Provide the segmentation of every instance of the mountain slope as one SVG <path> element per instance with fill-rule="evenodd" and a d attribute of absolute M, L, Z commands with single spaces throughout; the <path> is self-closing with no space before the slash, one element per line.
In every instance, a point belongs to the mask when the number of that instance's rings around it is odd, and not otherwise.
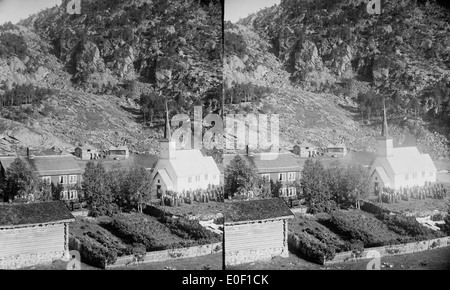
<path fill-rule="evenodd" d="M 288 132 L 283 138 L 287 140 L 310 141 L 321 146 L 341 141 L 346 142 L 351 148 L 373 150 L 374 137 L 379 134 L 381 106 L 380 99 L 386 98 L 391 133 L 399 145 L 413 135 L 422 151 L 429 152 L 435 158 L 449 158 L 448 123 L 450 116 L 450 28 L 448 11 L 431 1 L 426 4 L 415 1 L 390 1 L 383 4 L 383 13 L 378 16 L 368 14 L 360 1 L 341 0 L 337 1 L 282 0 L 280 4 L 263 10 L 239 21 L 237 25 L 229 23 L 225 24 L 225 83 L 230 91 L 240 83 L 252 83 L 277 89 L 278 93 L 266 95 L 260 103 L 278 101 L 272 112 L 280 112 L 286 120 L 280 123 L 283 131 Z M 235 110 L 248 104 L 235 104 Z"/>

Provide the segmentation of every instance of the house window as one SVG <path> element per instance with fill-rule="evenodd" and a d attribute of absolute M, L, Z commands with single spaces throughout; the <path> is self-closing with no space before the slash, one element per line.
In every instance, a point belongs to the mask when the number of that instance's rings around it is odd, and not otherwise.
<path fill-rule="evenodd" d="M 69 175 L 69 183 L 72 184 L 77 183 L 77 175 Z"/>
<path fill-rule="evenodd" d="M 43 182 L 47 183 L 45 184 L 50 184 L 51 182 L 51 177 L 49 176 L 45 176 L 43 177 L 42 178 Z"/>
<path fill-rule="evenodd" d="M 281 189 L 282 195 L 282 196 L 286 196 L 287 188 L 283 188 Z"/>
<path fill-rule="evenodd" d="M 405 180 L 409 180 L 409 174 L 405 174 Z"/>
<path fill-rule="evenodd" d="M 296 176 L 296 173 L 294 172 L 289 172 L 288 175 L 288 181 L 295 181 L 296 177 L 295 179 Z"/>
<path fill-rule="evenodd" d="M 191 183 L 192 181 L 192 177 L 188 177 L 188 183 Z"/>
<path fill-rule="evenodd" d="M 205 174 L 205 180 L 208 180 L 208 174 Z"/>
<path fill-rule="evenodd" d="M 281 181 L 286 181 L 286 173 L 279 173 L 278 176 L 278 180 Z"/>
<path fill-rule="evenodd" d="M 76 199 L 77 197 L 77 191 L 75 190 L 70 190 L 70 199 Z"/>
<path fill-rule="evenodd" d="M 261 176 L 263 180 L 268 181 L 270 181 L 270 174 L 262 174 Z"/>
<path fill-rule="evenodd" d="M 59 183 L 62 184 L 67 184 L 67 176 L 65 175 L 61 175 L 63 176 L 59 176 Z"/>
<path fill-rule="evenodd" d="M 160 179 L 158 179 L 158 185 L 160 183 Z"/>
<path fill-rule="evenodd" d="M 291 197 L 295 195 L 296 193 L 296 188 L 294 187 L 290 187 L 288 190 L 288 196 Z"/>
<path fill-rule="evenodd" d="M 67 199 L 68 198 L 67 194 L 68 196 L 68 192 L 69 191 L 65 190 L 63 191 L 62 192 L 62 199 Z"/>

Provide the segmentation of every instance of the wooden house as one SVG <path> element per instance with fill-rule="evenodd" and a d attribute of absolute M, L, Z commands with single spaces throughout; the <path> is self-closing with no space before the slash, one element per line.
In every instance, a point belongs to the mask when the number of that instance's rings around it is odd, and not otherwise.
<path fill-rule="evenodd" d="M 285 197 L 291 197 L 293 198 L 297 196 L 296 187 L 292 186 L 294 182 L 299 182 L 301 178 L 301 168 L 296 161 L 296 155 L 289 152 L 285 153 L 248 153 L 244 155 L 240 155 L 256 172 L 259 176 L 269 182 L 271 181 L 275 182 L 280 181 L 282 185 L 280 196 Z M 225 169 L 231 161 L 237 154 L 224 154 L 223 159 L 223 164 Z"/>
<path fill-rule="evenodd" d="M 125 159 L 129 158 L 129 150 L 127 146 L 121 146 L 115 147 L 117 146 L 111 146 L 108 151 L 109 158 L 118 159 Z"/>
<path fill-rule="evenodd" d="M 330 157 L 345 157 L 347 154 L 347 149 L 345 144 L 329 144 L 326 149 L 326 155 Z"/>
<path fill-rule="evenodd" d="M 66 200 L 78 200 L 79 194 L 78 190 L 81 186 L 81 178 L 82 170 L 78 165 L 72 155 L 57 155 L 37 156 L 29 155 L 26 157 L 18 157 L 23 159 L 38 176 L 40 178 L 50 184 L 58 185 L 62 185 L 62 194 L 61 199 Z M 2 175 L 1 180 L 3 180 L 7 169 L 16 157 L 7 156 L 9 157 L 0 157 L 1 173 Z"/>
<path fill-rule="evenodd" d="M 69 223 L 75 221 L 74 218 L 63 202 L 57 201 L 52 202 L 34 203 L 0 203 L 0 269 L 15 269 L 49 263 L 56 260 L 65 259 L 69 258 L 69 249 L 68 245 L 69 231 Z"/>
<path fill-rule="evenodd" d="M 288 219 L 295 217 L 283 200 L 278 197 L 273 199 L 268 199 L 241 201 L 235 201 L 227 203 L 224 214 L 225 221 L 224 228 L 224 245 L 225 265 L 228 266 L 270 259 L 276 256 L 288 257 Z"/>
<path fill-rule="evenodd" d="M 297 144 L 293 146 L 293 153 L 301 157 L 313 157 L 317 155 L 318 155 L 318 151 L 316 147 L 308 143 L 303 143 L 301 144 Z"/>
<path fill-rule="evenodd" d="M 94 147 L 88 146 L 83 146 L 75 148 L 75 153 L 74 155 L 82 159 L 83 160 L 90 160 L 97 159 L 99 158 L 99 154 L 98 150 Z"/>

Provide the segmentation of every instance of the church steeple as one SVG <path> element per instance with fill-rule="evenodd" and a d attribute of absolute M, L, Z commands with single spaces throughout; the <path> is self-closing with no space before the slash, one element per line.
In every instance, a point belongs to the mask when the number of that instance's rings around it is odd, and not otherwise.
<path fill-rule="evenodd" d="M 171 136 L 169 118 L 169 114 L 167 102 L 167 98 L 165 101 L 165 108 L 166 112 L 165 117 L 164 134 L 164 138 L 160 141 L 160 149 L 161 147 L 160 158 L 163 159 L 174 159 L 175 157 L 176 146 L 176 142 L 172 140 L 171 141 Z"/>
<path fill-rule="evenodd" d="M 388 130 L 386 114 L 385 100 L 383 97 L 383 120 L 381 136 L 384 137 L 388 137 Z"/>
<path fill-rule="evenodd" d="M 170 126 L 169 119 L 169 114 L 168 110 L 167 99 L 165 101 L 165 120 L 164 137 L 164 139 L 170 140 L 171 138 Z"/>
<path fill-rule="evenodd" d="M 383 120 L 382 125 L 381 136 L 377 138 L 377 155 L 381 157 L 388 157 L 393 156 L 393 140 L 390 136 L 389 138 L 387 122 L 386 113 L 385 99 L 383 97 Z"/>

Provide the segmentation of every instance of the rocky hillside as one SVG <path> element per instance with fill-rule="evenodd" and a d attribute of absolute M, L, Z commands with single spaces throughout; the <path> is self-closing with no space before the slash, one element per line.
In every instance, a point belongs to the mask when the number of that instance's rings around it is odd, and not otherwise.
<path fill-rule="evenodd" d="M 157 150 L 156 138 L 161 136 L 161 110 L 154 107 L 143 107 L 142 100 L 151 96 L 153 104 L 167 98 L 171 113 L 184 112 L 193 115 L 193 105 L 204 104 L 212 111 L 220 111 L 220 94 L 222 82 L 221 7 L 219 1 L 125 0 L 82 0 L 81 15 L 71 15 L 66 12 L 66 1 L 61 5 L 42 11 L 15 25 L 7 24 L 0 26 L 0 73 L 1 125 L 4 130 L 0 144 L 3 153 L 12 152 L 18 147 L 28 146 L 39 147 L 57 147 L 68 151 L 80 144 L 91 144 L 102 147 L 127 143 L 135 151 Z M 51 88 L 52 92 L 38 98 L 26 97 L 37 88 Z M 150 124 L 142 114 L 150 110 L 155 111 Z"/>
<path fill-rule="evenodd" d="M 386 98 L 391 132 L 398 143 L 402 143 L 406 136 L 413 135 L 423 150 L 429 152 L 436 158 L 445 158 L 449 157 L 448 124 L 450 113 L 450 12 L 431 1 L 384 1 L 381 15 L 369 15 L 366 11 L 366 5 L 358 1 L 342 0 L 336 1 L 282 0 L 280 5 L 265 9 L 242 20 L 236 25 L 227 22 L 225 33 L 225 84 L 229 87 L 248 82 L 277 88 L 277 92 L 268 95 L 259 103 L 280 101 L 274 109 L 282 113 L 288 121 L 281 122 L 285 140 L 310 141 L 318 145 L 325 145 L 329 142 L 345 141 L 352 148 L 373 150 L 374 136 L 379 133 L 381 107 L 380 100 Z"/>

